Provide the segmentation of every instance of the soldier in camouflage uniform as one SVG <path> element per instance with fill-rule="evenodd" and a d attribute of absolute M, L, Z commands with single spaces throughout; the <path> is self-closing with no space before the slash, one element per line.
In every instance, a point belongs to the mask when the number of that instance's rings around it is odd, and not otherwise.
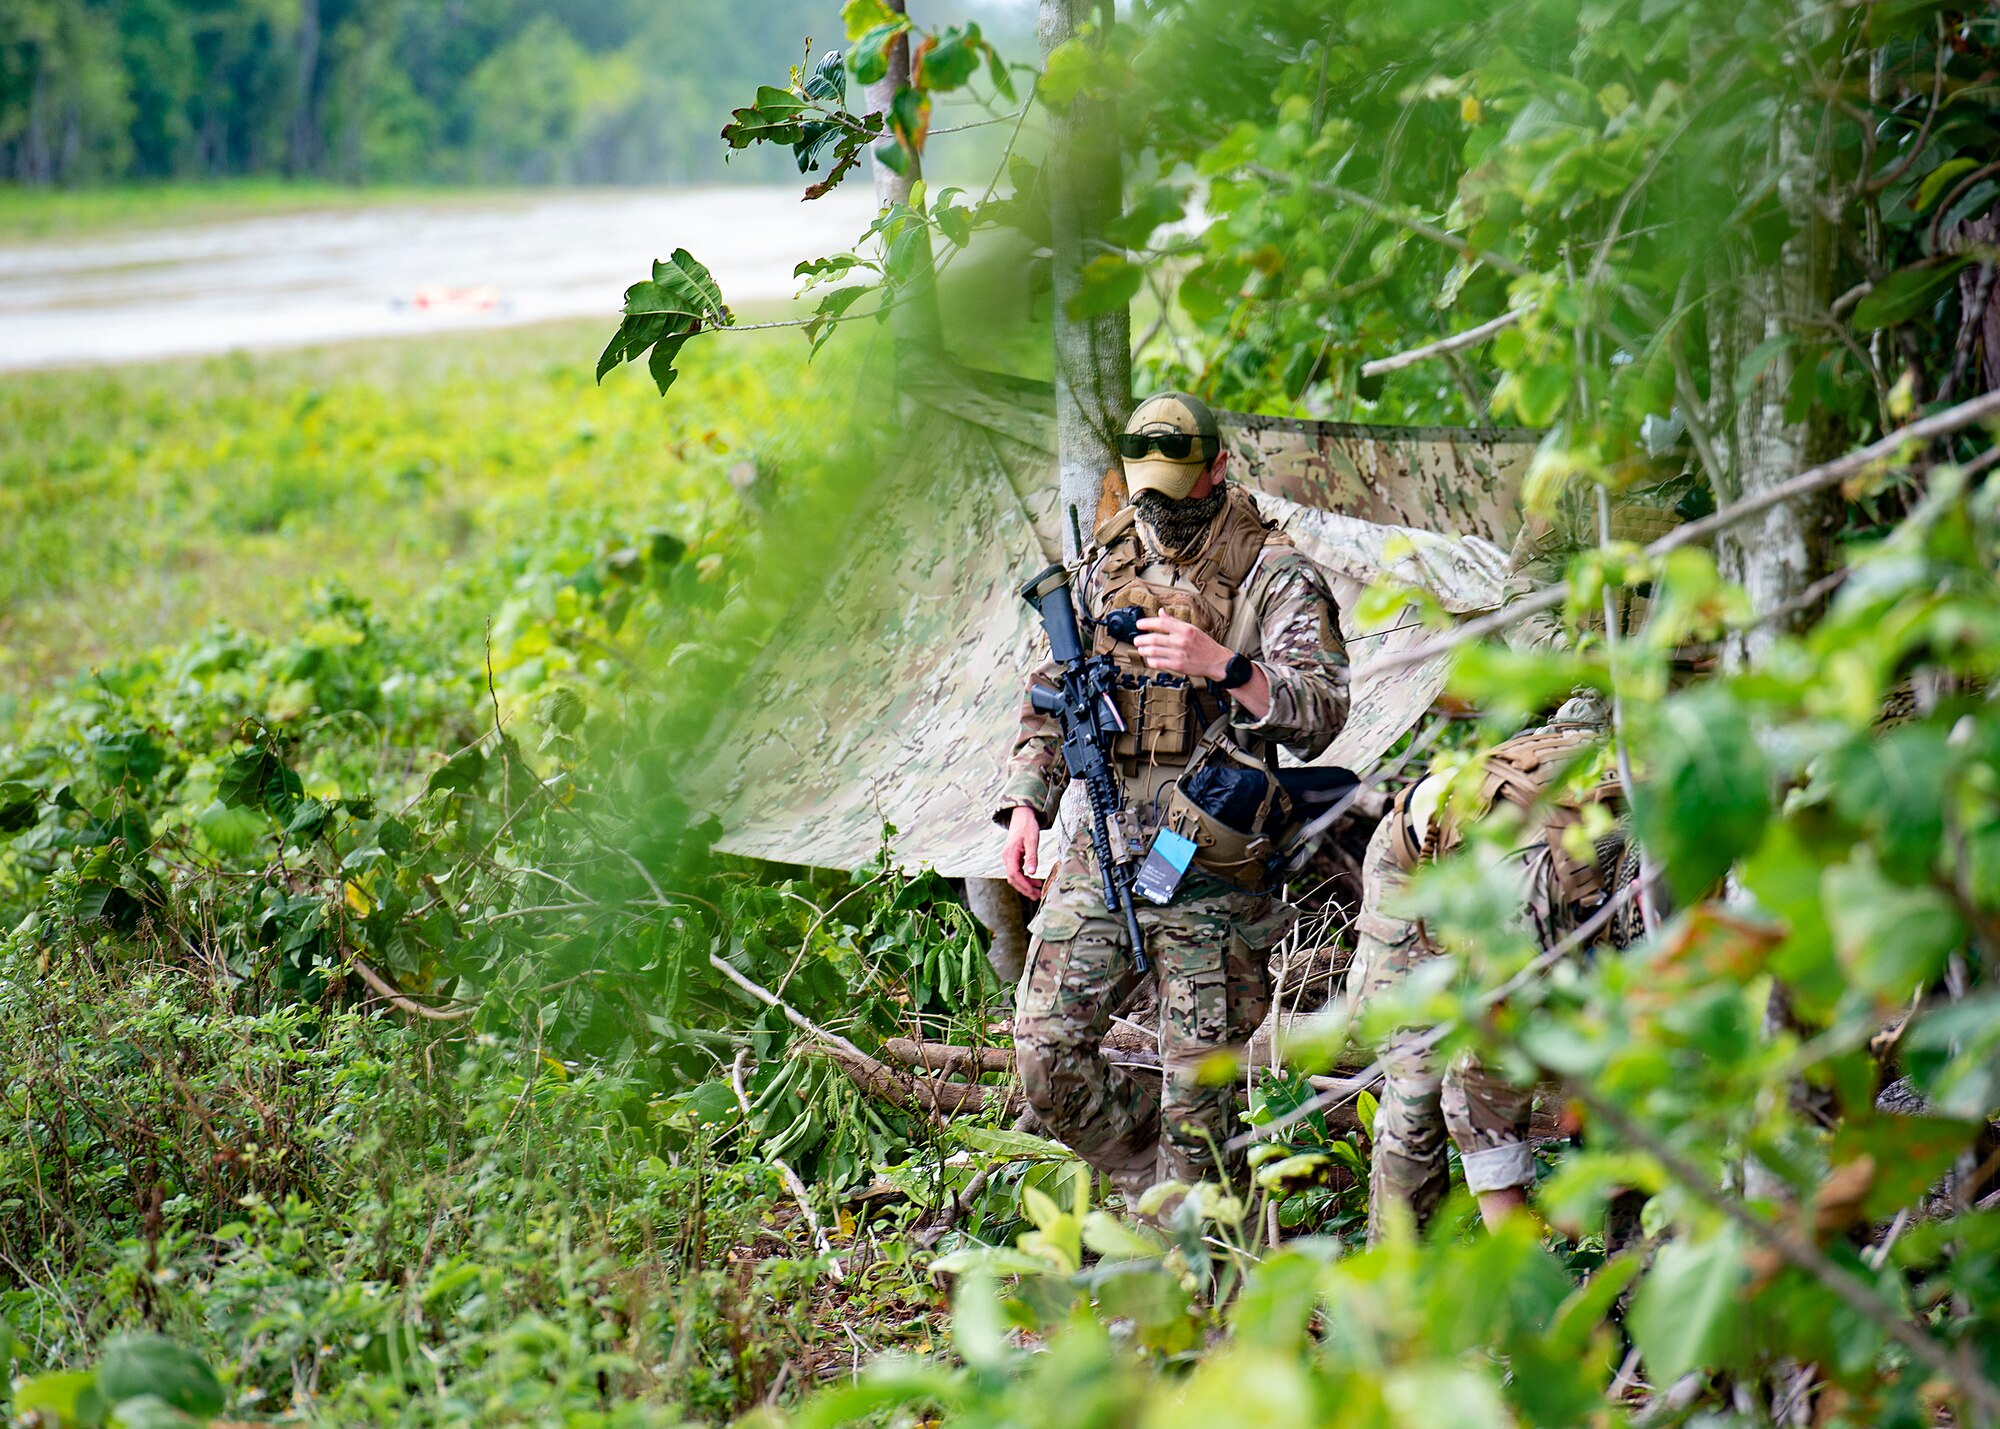
<path fill-rule="evenodd" d="M 1160 826 L 1173 785 L 1204 746 L 1220 740 L 1275 765 L 1278 745 L 1305 759 L 1322 752 L 1343 726 L 1348 706 L 1348 667 L 1333 600 L 1317 568 L 1259 516 L 1251 496 L 1223 480 L 1225 460 L 1214 417 L 1196 398 L 1167 392 L 1139 404 L 1119 445 L 1133 501 L 1096 529 L 1075 581 L 1081 617 L 1136 604 L 1147 613 L 1131 646 L 1099 629 L 1093 639 L 1121 668 L 1118 700 L 1128 728 L 1114 752 L 1143 843 Z M 1194 1181 L 1216 1173 L 1215 1150 L 1232 1135 L 1233 1078 L 1204 1081 L 1196 1072 L 1211 1052 L 1242 1044 L 1265 1017 L 1270 1001 L 1266 955 L 1289 923 L 1289 911 L 1265 892 L 1261 870 L 1206 868 L 1199 856 L 1169 906 L 1138 903 L 1138 920 L 1159 983 L 1161 1077 L 1106 1064 L 1099 1048 L 1103 1034 L 1140 982 L 1120 919 L 1106 907 L 1088 832 L 1071 841 L 1045 889 L 1035 869 L 1039 834 L 1053 819 L 1067 779 L 1056 721 L 1024 704 L 996 818 L 1010 829 L 1004 859 L 1009 882 L 1042 905 L 1015 1019 L 1016 1054 L 1027 1096 L 1047 1127 L 1131 1196 L 1162 1179 Z M 1057 667 L 1048 662 L 1030 678 L 1053 686 Z"/>
<path fill-rule="evenodd" d="M 1551 723 L 1486 751 L 1477 795 L 1467 809 L 1446 801 L 1442 778 L 1430 775 L 1401 792 L 1371 839 L 1364 865 L 1364 899 L 1357 921 L 1357 951 L 1347 979 L 1351 1005 L 1388 994 L 1417 964 L 1441 954 L 1419 924 L 1390 910 L 1416 864 L 1449 852 L 1459 843 L 1461 821 L 1506 802 L 1527 819 L 1517 852 L 1524 918 L 1541 948 L 1553 947 L 1598 912 L 1637 875 L 1637 852 L 1618 825 L 1581 857 L 1564 834 L 1581 822 L 1584 804 L 1616 804 L 1621 795 L 1613 774 L 1580 791 L 1549 791 L 1575 764 L 1589 760 L 1605 729 L 1602 701 L 1588 694 L 1568 701 Z M 1443 1067 L 1423 1042 L 1424 1029 L 1406 1028 L 1392 1035 L 1379 1051 L 1384 1077 L 1374 1126 L 1370 1184 L 1370 1238 L 1381 1237 L 1389 1203 L 1401 1204 L 1421 1227 L 1448 1190 L 1445 1136 L 1458 1148 L 1466 1181 L 1490 1227 L 1522 1209 L 1535 1173 L 1529 1127 L 1534 1089 L 1514 1085 L 1466 1055 Z M 1644 934 L 1639 908 L 1628 900 L 1613 917 L 1596 942 L 1623 947 Z"/>

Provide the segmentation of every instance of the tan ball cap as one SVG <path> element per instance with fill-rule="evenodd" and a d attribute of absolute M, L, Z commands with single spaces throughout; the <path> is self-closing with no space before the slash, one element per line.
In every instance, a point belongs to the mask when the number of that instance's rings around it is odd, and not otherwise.
<path fill-rule="evenodd" d="M 1186 498 L 1211 460 L 1221 450 L 1218 423 L 1209 408 L 1200 400 L 1183 392 L 1167 391 L 1148 397 L 1135 408 L 1125 428 L 1127 437 L 1176 434 L 1197 438 L 1186 458 L 1170 459 L 1154 447 L 1141 456 L 1121 455 L 1128 490 L 1135 495 L 1142 490 L 1153 490 L 1174 499 Z"/>

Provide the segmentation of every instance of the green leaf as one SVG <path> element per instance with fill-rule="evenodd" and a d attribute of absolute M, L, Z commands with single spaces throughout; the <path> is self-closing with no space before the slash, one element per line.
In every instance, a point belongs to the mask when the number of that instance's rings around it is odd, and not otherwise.
<path fill-rule="evenodd" d="M 129 729 L 112 732 L 94 728 L 89 737 L 92 760 L 101 776 L 109 783 L 119 783 L 128 780 L 142 784 L 150 781 L 164 766 L 164 750 L 148 730 Z"/>
<path fill-rule="evenodd" d="M 1954 761 L 1943 730 L 1927 724 L 1902 726 L 1883 735 L 1855 741 L 1828 755 L 1820 772 L 1842 817 L 1874 838 L 1886 871 L 1912 882 L 1928 873 L 1937 857 L 1943 833 L 1943 808 Z"/>
<path fill-rule="evenodd" d="M 18 833 L 34 825 L 39 820 L 40 806 L 40 791 L 25 783 L 0 781 L 0 836 Z"/>
<path fill-rule="evenodd" d="M 1784 921 L 1787 935 L 1771 961 L 1774 969 L 1806 1006 L 1827 1014 L 1847 989 L 1835 953 L 1819 889 L 1824 864 L 1790 823 L 1773 822 L 1758 850 L 1741 864 L 1740 878 L 1764 910 Z"/>
<path fill-rule="evenodd" d="M 1743 1317 L 1740 1297 L 1747 1275 L 1736 1236 L 1725 1232 L 1698 1243 L 1673 1239 L 1664 1244 L 1634 1297 L 1628 1325 L 1655 1384 L 1666 1385 L 1697 1368 L 1728 1364 L 1739 1342 Z"/>
<path fill-rule="evenodd" d="M 1965 155 L 1945 161 L 1926 175 L 1917 188 L 1911 205 L 1918 213 L 1928 211 L 1958 178 L 1979 166 L 1979 160 Z"/>
<path fill-rule="evenodd" d="M 1164 1254 L 1167 1247 L 1161 1242 L 1144 1236 L 1110 1213 L 1098 1210 L 1087 1213 L 1082 1222 L 1082 1240 L 1085 1245 L 1107 1259 L 1155 1259 Z"/>
<path fill-rule="evenodd" d="M 846 71 L 842 55 L 837 49 L 825 54 L 803 85 L 803 96 L 807 101 L 818 104 L 824 110 L 845 111 Z M 843 126 L 829 117 L 802 123 L 800 138 L 793 148 L 796 165 L 801 174 L 817 170 L 826 148 L 832 143 L 838 155 L 844 138 L 849 138 Z"/>
<path fill-rule="evenodd" d="M 1855 308 L 1853 321 L 1857 331 L 1868 332 L 1892 326 L 1917 316 L 1929 308 L 1954 279 L 1958 271 L 1973 260 L 1970 254 L 1959 254 L 1940 260 L 1930 260 L 1896 270 L 1885 277 Z"/>
<path fill-rule="evenodd" d="M 624 312 L 631 317 L 658 315 L 666 317 L 671 328 L 677 319 L 696 326 L 706 323 L 726 326 L 731 318 L 710 272 L 684 249 L 676 249 L 669 260 L 654 262 L 652 279 L 635 284 L 625 293 Z"/>
<path fill-rule="evenodd" d="M 908 21 L 898 17 L 895 21 L 879 24 L 854 38 L 847 57 L 848 67 L 855 80 L 863 86 L 873 85 L 885 77 L 888 71 L 890 46 L 909 29 Z"/>
<path fill-rule="evenodd" d="M 1078 318 L 1115 311 L 1126 307 L 1137 294 L 1144 282 L 1144 268 L 1118 255 L 1101 253 L 1084 265 L 1080 274 L 1080 287 L 1070 298 L 1067 309 L 1071 317 Z"/>
<path fill-rule="evenodd" d="M 882 0 L 847 0 L 840 12 L 846 38 L 852 42 L 878 28 L 909 28 L 908 19 L 894 11 Z"/>
<path fill-rule="evenodd" d="M 468 746 L 449 757 L 446 762 L 432 773 L 426 784 L 426 793 L 442 790 L 464 792 L 476 788 L 486 773 L 487 761 L 485 754 L 476 746 Z"/>
<path fill-rule="evenodd" d="M 803 330 L 815 353 L 837 324 L 839 318 L 863 295 L 874 290 L 866 285 L 852 285 L 827 292 L 822 298 L 812 317 Z"/>
<path fill-rule="evenodd" d="M 1050 1262 L 1039 1257 L 1006 1247 L 977 1246 L 955 1251 L 934 1259 L 929 1266 L 931 1273 L 961 1275 L 982 1270 L 997 1275 L 1034 1275 L 1047 1273 L 1051 1268 Z"/>
<path fill-rule="evenodd" d="M 1915 1202 L 1950 1170 L 1957 1157 L 1972 1146 L 1981 1129 L 1979 1121 L 1924 1115 L 1873 1115 L 1842 1123 L 1834 1132 L 1832 1158 L 1836 1164 L 1845 1164 L 1867 1155 L 1875 1164 L 1863 1207 L 1867 1219 L 1884 1221 Z"/>
<path fill-rule="evenodd" d="M 56 1371 L 36 1376 L 21 1383 L 13 1395 L 12 1408 L 18 1414 L 34 1413 L 67 1429 L 93 1429 L 103 1424 L 106 1406 L 94 1371 Z"/>
<path fill-rule="evenodd" d="M 215 1374 L 199 1355 L 159 1335 L 126 1335 L 108 1340 L 97 1369 L 99 1389 L 106 1401 L 113 1404 L 147 1395 L 156 1396 L 172 1407 L 198 1419 L 208 1420 L 220 1414 L 226 1403 L 226 1395 Z"/>
<path fill-rule="evenodd" d="M 939 33 L 934 43 L 920 45 L 913 76 L 915 86 L 932 93 L 944 93 L 963 87 L 978 70 L 985 46 L 979 37 L 978 25 L 974 24 L 963 28 L 954 26 Z"/>
<path fill-rule="evenodd" d="M 806 101 L 791 91 L 768 85 L 759 85 L 752 105 L 732 110 L 730 120 L 722 129 L 721 136 L 731 149 L 743 149 L 755 143 L 769 143 L 792 146 L 803 142 L 803 117 L 807 111 Z"/>
<path fill-rule="evenodd" d="M 1100 60 L 1096 47 L 1083 37 L 1075 37 L 1065 41 L 1050 52 L 1045 60 L 1044 71 L 1035 91 L 1036 97 L 1045 104 L 1056 109 L 1066 108 L 1080 95 L 1095 88 Z"/>
<path fill-rule="evenodd" d="M 1757 845 L 1769 813 L 1766 762 L 1743 709 L 1726 691 L 1710 687 L 1671 697 L 1656 708 L 1646 723 L 1643 770 L 1634 787 L 1635 820 L 1645 845 L 1658 855 L 1678 901 L 1687 905 L 1702 898 L 1737 858 Z"/>
<path fill-rule="evenodd" d="M 1822 892 L 1838 956 L 1856 984 L 1886 1000 L 1900 1000 L 1938 975 L 1950 954 L 1964 943 L 1968 930 L 1950 899 L 1937 888 L 1908 886 L 1891 880 L 1879 870 L 1872 850 L 1863 845 L 1848 864 L 1827 867 L 1822 877 Z"/>
<path fill-rule="evenodd" d="M 892 100 L 888 117 L 891 134 L 912 154 L 920 154 L 923 148 L 931 110 L 931 101 L 913 87 L 906 85 L 898 89 Z"/>
<path fill-rule="evenodd" d="M 1069 1148 L 1059 1143 L 1007 1128 L 996 1128 L 967 1125 L 957 1129 L 957 1139 L 966 1146 L 1012 1160 L 1075 1160 L 1075 1155 Z"/>

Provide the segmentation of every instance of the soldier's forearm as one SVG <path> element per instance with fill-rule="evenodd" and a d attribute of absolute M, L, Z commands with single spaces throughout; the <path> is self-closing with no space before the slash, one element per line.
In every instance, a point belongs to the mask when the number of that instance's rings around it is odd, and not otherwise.
<path fill-rule="evenodd" d="M 1263 666 L 1253 661 L 1251 679 L 1246 683 L 1228 692 L 1230 697 L 1239 708 L 1253 720 L 1262 721 L 1269 716 L 1273 701 L 1271 682 Z"/>

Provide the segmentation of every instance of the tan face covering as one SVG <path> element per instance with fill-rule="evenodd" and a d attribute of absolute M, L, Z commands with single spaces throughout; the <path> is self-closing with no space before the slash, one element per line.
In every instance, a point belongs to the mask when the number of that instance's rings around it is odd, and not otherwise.
<path fill-rule="evenodd" d="M 1190 550 L 1204 537 L 1222 510 L 1226 499 L 1226 488 L 1219 485 L 1205 497 L 1176 499 L 1152 490 L 1142 490 L 1134 495 L 1133 504 L 1163 550 L 1176 554 Z"/>

